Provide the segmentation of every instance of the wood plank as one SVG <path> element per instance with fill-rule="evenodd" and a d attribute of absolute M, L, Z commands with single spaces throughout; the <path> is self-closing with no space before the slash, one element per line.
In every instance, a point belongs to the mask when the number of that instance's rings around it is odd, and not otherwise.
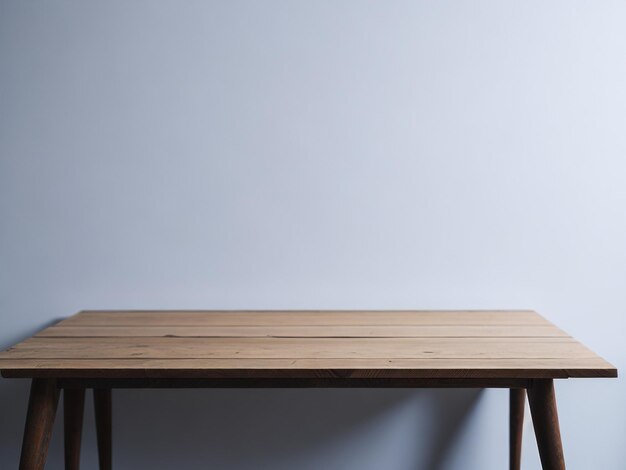
<path fill-rule="evenodd" d="M 476 325 L 481 326 L 516 325 L 552 325 L 534 311 L 85 311 L 62 321 L 58 325 L 69 326 L 143 326 L 147 324 L 154 326 L 228 326 L 325 325 L 347 326 L 354 325 L 362 326 L 417 325 Z"/>
<path fill-rule="evenodd" d="M 85 358 L 73 359 L 56 359 L 4 358 L 0 359 L 3 370 L 22 368 L 51 368 L 57 366 L 64 369 L 88 367 L 92 365 L 97 368 L 135 368 L 139 369 L 154 368 L 160 369 L 175 368 L 246 369 L 326 369 L 406 369 L 438 367 L 463 369 L 480 368 L 539 368 L 543 367 L 582 368 L 612 368 L 611 364 L 596 356 L 584 358 L 540 358 L 536 359 L 518 358 L 496 358 L 487 360 L 480 358 L 469 359 L 459 358 L 388 359 L 374 358 L 339 358 L 331 360 L 318 358 L 291 359 L 261 358 L 246 359 L 242 358 L 172 359 L 168 358 L 158 359 L 133 358 L 123 359 L 89 359 Z"/>
<path fill-rule="evenodd" d="M 552 325 L 490 326 L 432 326 L 428 325 L 420 326 L 408 325 L 394 326 L 207 326 L 68 326 L 61 325 L 49 327 L 36 335 L 36 337 L 288 337 L 432 337 L 568 337 L 566 333 Z"/>
<path fill-rule="evenodd" d="M 322 377 L 452 377 L 456 378 L 477 377 L 616 377 L 615 367 L 598 357 L 589 358 L 531 359 L 405 359 L 307 359 L 82 359 L 0 359 L 0 367 L 4 376 L 122 377 Z"/>
<path fill-rule="evenodd" d="M 595 354 L 579 343 L 570 338 L 367 338 L 154 338 L 150 337 L 134 338 L 103 338 L 31 338 L 15 346 L 5 353 L 8 357 L 21 358 L 130 358 L 136 357 L 153 358 L 375 358 L 492 358 L 567 358 L 594 357 Z"/>

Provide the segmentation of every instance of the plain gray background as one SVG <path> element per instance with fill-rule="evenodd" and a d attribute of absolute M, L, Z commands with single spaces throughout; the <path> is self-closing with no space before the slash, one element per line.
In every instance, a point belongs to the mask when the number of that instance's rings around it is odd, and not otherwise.
<path fill-rule="evenodd" d="M 622 2 L 558 1 L 262 1 L 184 2 L 164 1 L 0 1 L 0 347 L 7 347 L 56 319 L 84 308 L 535 308 L 619 367 L 625 365 L 626 245 L 626 4 Z M 119 391 L 114 396 L 114 464 L 118 470 L 138 468 L 496 470 L 507 466 L 507 395 L 506 391 L 308 390 Z M 622 380 L 573 380 L 556 384 L 568 469 L 622 469 L 626 458 L 626 387 Z M 26 408 L 27 382 L 0 379 L 0 468 L 16 468 Z M 83 459 L 86 468 L 96 468 L 91 401 L 87 402 Z M 531 427 L 527 422 L 523 456 L 525 469 L 540 468 Z M 61 427 L 57 426 L 47 469 L 61 469 Z"/>

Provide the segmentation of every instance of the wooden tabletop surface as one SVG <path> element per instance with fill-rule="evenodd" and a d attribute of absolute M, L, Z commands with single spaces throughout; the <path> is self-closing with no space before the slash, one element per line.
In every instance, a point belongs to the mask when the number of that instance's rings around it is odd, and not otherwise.
<path fill-rule="evenodd" d="M 4 377 L 161 378 L 334 378 L 451 378 L 455 379 L 516 378 L 616 377 L 617 372 L 613 366 L 534 311 L 340 311 L 83 311 L 56 324 L 0 354 L 0 369 Z"/>

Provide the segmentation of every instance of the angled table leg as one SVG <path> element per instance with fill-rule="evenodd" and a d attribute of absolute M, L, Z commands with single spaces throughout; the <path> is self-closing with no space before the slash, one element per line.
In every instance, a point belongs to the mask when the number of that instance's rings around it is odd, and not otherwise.
<path fill-rule="evenodd" d="M 565 470 L 565 463 L 562 446 L 556 403 L 553 381 L 552 379 L 541 379 L 539 380 L 534 380 L 532 386 L 527 390 L 530 408 L 542 466 L 544 470 Z"/>
<path fill-rule="evenodd" d="M 112 412 L 111 389 L 101 389 L 97 388 L 93 390 L 95 412 L 97 440 L 98 447 L 99 465 L 100 470 L 111 470 L 112 466 Z"/>
<path fill-rule="evenodd" d="M 59 394 L 55 379 L 33 379 L 32 381 L 20 461 L 19 470 L 40 470 L 44 469 L 58 402 Z"/>
<path fill-rule="evenodd" d="M 525 389 L 510 389 L 510 418 L 509 427 L 509 466 L 510 470 L 520 470 L 521 464 L 521 459 L 522 441 L 525 403 Z"/>
<path fill-rule="evenodd" d="M 64 389 L 63 396 L 64 418 L 65 461 L 65 470 L 78 470 L 80 466 L 80 456 L 85 394 L 85 389 Z"/>

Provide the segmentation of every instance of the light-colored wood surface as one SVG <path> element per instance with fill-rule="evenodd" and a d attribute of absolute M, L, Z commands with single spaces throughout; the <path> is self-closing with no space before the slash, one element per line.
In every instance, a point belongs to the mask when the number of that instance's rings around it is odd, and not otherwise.
<path fill-rule="evenodd" d="M 171 376 L 240 377 L 353 377 L 402 378 L 417 377 L 482 378 L 514 378 L 611 377 L 617 375 L 614 367 L 533 311 L 162 311 L 89 311 L 80 313 L 64 320 L 0 354 L 0 369 L 6 376 L 109 377 L 165 377 Z"/>
<path fill-rule="evenodd" d="M 254 359 L 282 358 L 295 359 L 317 358 L 330 360 L 338 358 L 388 359 L 463 358 L 473 359 L 516 358 L 530 359 L 553 358 L 584 358 L 593 357 L 593 353 L 579 343 L 569 338 L 246 338 L 172 338 L 164 337 L 118 338 L 101 337 L 97 338 L 30 338 L 11 350 L 12 357 L 17 359 L 40 358 L 117 358 L 176 359 L 231 358 Z"/>
<path fill-rule="evenodd" d="M 552 325 L 542 317 L 533 311 L 349 311 L 345 310 L 331 311 L 308 311 L 303 311 L 116 311 L 89 311 L 81 312 L 60 322 L 58 326 L 290 326 L 389 326 L 430 325 L 465 326 L 469 325 L 486 326 L 506 325 L 510 326 L 533 325 Z"/>
<path fill-rule="evenodd" d="M 180 337 L 257 337 L 298 338 L 303 337 L 326 338 L 365 338 L 369 337 L 392 338 L 403 338 L 428 337 L 432 338 L 479 337 L 491 338 L 526 337 L 567 337 L 566 333 L 552 326 L 529 326 L 525 325 L 509 326 L 468 325 L 464 326 L 427 325 L 379 326 L 318 326 L 293 326 L 272 325 L 266 326 L 114 326 L 85 327 L 81 326 L 52 326 L 35 335 L 40 338 L 45 337 Z"/>

